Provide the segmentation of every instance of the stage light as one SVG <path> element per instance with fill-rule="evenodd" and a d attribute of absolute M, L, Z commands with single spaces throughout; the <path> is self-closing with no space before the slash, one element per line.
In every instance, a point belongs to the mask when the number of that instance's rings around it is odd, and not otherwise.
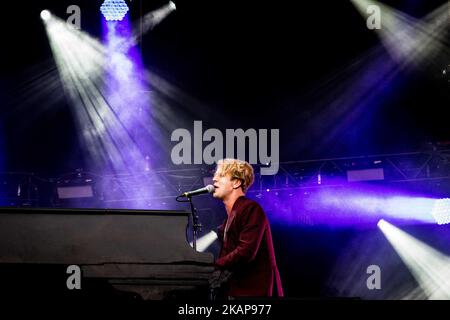
<path fill-rule="evenodd" d="M 195 107 L 199 114 L 206 113 L 207 107 L 155 73 L 145 70 L 137 47 L 128 46 L 128 40 L 134 36 L 127 16 L 120 24 L 103 21 L 104 33 L 101 42 L 85 31 L 74 29 L 64 20 L 52 15 L 51 19 L 44 23 L 59 75 L 66 96 L 73 111 L 74 119 L 87 161 L 87 166 L 107 175 L 116 174 L 128 177 L 118 187 L 122 198 L 127 199 L 129 208 L 149 208 L 150 199 L 160 196 L 160 191 L 153 186 L 165 184 L 152 173 L 154 167 L 161 166 L 162 156 L 171 146 L 171 142 L 162 135 L 174 122 L 174 116 L 170 110 L 173 109 L 166 97 L 174 99 L 181 105 Z M 166 10 L 157 9 L 154 13 L 160 20 L 166 16 Z M 65 191 L 86 193 L 87 189 L 70 189 Z M 159 201 L 153 209 L 165 209 Z M 150 84 L 154 90 L 148 95 Z"/>
<path fill-rule="evenodd" d="M 382 219 L 378 221 L 377 225 L 379 228 L 383 228 L 385 226 L 386 222 L 384 219 Z"/>
<path fill-rule="evenodd" d="M 430 246 L 401 230 L 395 226 L 384 220 L 380 220 L 378 226 L 413 275 L 420 287 L 421 293 L 415 290 L 403 297 L 405 299 L 428 299 L 432 300 L 439 299 L 450 299 L 450 258 Z"/>
<path fill-rule="evenodd" d="M 445 80 L 450 83 L 450 64 L 446 66 L 442 71 L 442 75 L 444 79 Z"/>
<path fill-rule="evenodd" d="M 438 224 L 441 225 L 450 223 L 450 200 L 449 198 L 446 198 L 442 199 L 436 200 L 432 211 L 432 214 Z"/>
<path fill-rule="evenodd" d="M 405 223 L 419 222 L 422 223 L 435 223 L 431 214 L 435 200 L 430 198 L 420 197 L 395 190 L 387 188 L 376 188 L 372 185 L 365 185 L 359 184 L 354 186 L 344 187 L 337 189 L 321 189 L 316 191 L 304 199 L 303 205 L 308 212 L 315 212 L 314 217 L 318 222 L 325 218 L 327 224 L 360 223 L 366 222 L 376 224 L 382 218 L 388 218 Z M 328 212 L 333 212 L 332 216 Z M 324 211 L 327 215 L 323 216 Z"/>
<path fill-rule="evenodd" d="M 108 98 L 108 89 L 113 86 L 116 90 L 118 81 L 105 76 L 110 71 L 109 66 L 114 62 L 107 54 L 107 48 L 95 38 L 91 37 L 88 33 L 70 28 L 65 21 L 55 17 L 45 25 L 55 61 L 66 93 L 72 105 L 76 119 L 76 123 L 87 153 L 91 163 L 107 172 L 143 172 L 142 163 L 145 163 L 145 155 L 140 152 L 140 148 L 132 138 L 130 128 L 138 126 L 138 124 L 127 119 L 129 107 L 126 111 L 119 102 L 114 104 Z M 116 53 L 117 57 L 121 57 L 121 53 Z M 132 95 L 136 90 L 132 91 L 128 89 Z"/>
<path fill-rule="evenodd" d="M 176 6 L 173 2 L 169 2 L 163 6 L 150 12 L 149 12 L 142 17 L 139 27 L 135 26 L 133 32 L 125 37 L 122 38 L 118 44 L 115 49 L 121 51 L 124 49 L 131 48 L 137 45 L 141 41 L 144 34 L 151 30 L 159 24 L 170 15 L 170 13 L 176 10 Z M 110 15 L 106 15 L 104 14 L 107 21 L 114 20 L 118 20 L 120 19 L 112 19 Z M 104 4 L 107 4 L 106 0 Z M 121 17 L 120 20 L 123 20 Z"/>
<path fill-rule="evenodd" d="M 165 125 L 167 120 L 162 121 L 159 111 L 154 111 L 151 97 L 145 93 L 149 85 L 149 72 L 144 69 L 137 48 L 122 45 L 132 34 L 128 19 L 124 19 L 120 24 L 104 22 L 105 32 L 103 43 L 86 32 L 72 28 L 67 22 L 53 15 L 51 19 L 45 23 L 45 27 L 64 91 L 72 107 L 78 134 L 82 142 L 88 165 L 105 174 L 119 174 L 128 178 L 120 187 L 120 196 L 129 200 L 128 204 L 129 208 L 148 208 L 151 199 L 160 195 L 153 186 L 162 182 L 151 173 L 154 166 L 159 165 L 160 155 L 155 150 L 170 146 L 170 142 L 164 145 L 159 127 Z M 77 194 L 82 195 L 90 195 L 87 187 L 62 190 L 61 196 Z M 159 201 L 155 209 L 165 209 Z M 173 119 L 170 114 L 167 118 Z"/>
<path fill-rule="evenodd" d="M 401 11 L 377 1 L 373 0 L 350 0 L 365 18 L 368 6 L 373 5 L 379 6 L 383 14 L 381 23 L 382 27 L 376 31 L 386 49 L 399 66 L 403 68 L 413 66 L 438 68 L 442 68 L 443 59 L 447 59 L 449 50 L 446 44 L 445 31 L 448 24 L 448 16 L 449 4 L 445 3 L 431 12 L 421 19 L 416 18 Z"/>
<path fill-rule="evenodd" d="M 204 252 L 214 241 L 218 239 L 218 236 L 216 232 L 212 231 L 209 232 L 209 233 L 204 236 L 199 238 L 196 243 L 198 253 L 199 252 Z M 190 242 L 190 245 L 193 246 L 193 242 Z"/>
<path fill-rule="evenodd" d="M 151 30 L 160 23 L 168 16 L 170 15 L 170 13 L 176 10 L 176 8 L 175 4 L 171 1 L 169 3 L 159 8 L 148 13 L 142 18 L 143 24 L 143 25 L 140 36 L 141 36 L 150 30 Z"/>
<path fill-rule="evenodd" d="M 107 21 L 122 21 L 122 20 L 130 9 L 128 7 L 124 0 L 105 0 L 103 4 L 101 5 L 100 9 L 103 15 Z"/>
<path fill-rule="evenodd" d="M 46 10 L 42 10 L 44 11 L 41 11 L 40 16 L 43 21 L 47 21 L 51 18 L 51 14 L 50 11 Z"/>

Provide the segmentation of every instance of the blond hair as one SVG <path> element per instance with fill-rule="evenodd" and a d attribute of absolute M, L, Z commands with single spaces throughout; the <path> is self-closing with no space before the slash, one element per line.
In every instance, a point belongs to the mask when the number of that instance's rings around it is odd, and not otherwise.
<path fill-rule="evenodd" d="M 222 159 L 217 162 L 217 167 L 216 172 L 219 176 L 223 176 L 230 175 L 231 180 L 237 179 L 241 181 L 241 187 L 244 193 L 250 188 L 254 181 L 254 172 L 252 166 L 247 162 L 242 160 L 234 159 L 226 158 L 228 159 Z"/>

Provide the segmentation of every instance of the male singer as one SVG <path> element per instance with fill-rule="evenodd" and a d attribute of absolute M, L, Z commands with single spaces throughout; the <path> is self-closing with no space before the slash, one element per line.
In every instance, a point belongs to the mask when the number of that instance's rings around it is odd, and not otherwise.
<path fill-rule="evenodd" d="M 224 159 L 218 162 L 213 181 L 214 188 L 213 197 L 219 199 L 224 203 L 227 214 L 227 218 L 219 228 L 219 238 L 222 242 L 219 258 L 215 262 L 216 270 L 210 282 L 212 288 L 220 288 L 219 298 L 252 297 L 259 297 L 284 296 L 275 257 L 270 226 L 269 222 L 263 210 L 257 202 L 247 198 L 245 194 L 254 181 L 254 174 L 252 166 L 244 161 L 233 159 Z"/>

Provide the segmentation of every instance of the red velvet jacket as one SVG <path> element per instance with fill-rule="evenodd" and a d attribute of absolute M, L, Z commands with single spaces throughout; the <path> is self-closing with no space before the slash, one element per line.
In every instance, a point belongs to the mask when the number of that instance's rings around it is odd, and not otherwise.
<path fill-rule="evenodd" d="M 264 297 L 269 297 L 274 295 L 283 296 L 283 292 L 280 278 L 276 263 L 269 221 L 268 220 L 263 210 L 257 202 L 242 196 L 236 200 L 229 216 L 219 228 L 219 239 L 222 240 L 222 246 L 220 252 L 219 257 L 216 261 L 217 268 L 230 270 L 233 274 L 229 281 L 227 295 L 236 297 L 241 296 Z M 230 220 L 227 232 L 226 231 L 227 220 Z"/>

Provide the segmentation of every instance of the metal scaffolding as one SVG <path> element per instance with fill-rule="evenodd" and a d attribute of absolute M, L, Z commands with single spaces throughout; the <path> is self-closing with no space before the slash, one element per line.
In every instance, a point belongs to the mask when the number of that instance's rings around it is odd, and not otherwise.
<path fill-rule="evenodd" d="M 404 183 L 417 184 L 422 183 L 443 184 L 450 181 L 450 149 L 441 149 L 434 147 L 429 150 L 413 152 L 309 160 L 282 162 L 279 165 L 279 170 L 276 175 L 264 176 L 259 174 L 260 165 L 255 165 L 255 183 L 248 193 L 261 193 L 267 190 L 280 191 L 340 186 L 350 183 L 349 172 L 360 172 L 360 181 L 367 181 L 376 180 L 380 183 Z M 96 198 L 107 206 L 112 206 L 116 203 L 125 203 L 143 199 L 135 196 L 140 194 L 143 188 L 152 188 L 157 196 L 146 199 L 150 203 L 172 199 L 183 192 L 201 187 L 210 182 L 214 171 L 214 166 L 191 165 L 182 168 L 162 169 L 143 172 L 137 175 L 123 174 L 102 175 L 90 172 L 79 170 L 56 177 L 42 177 L 34 173 L 24 172 L 0 172 L 0 180 L 2 184 L 0 200 L 2 205 L 21 206 L 47 205 L 51 206 L 58 205 L 55 189 L 62 183 L 81 183 L 88 181 L 94 186 Z M 146 181 L 153 177 L 153 183 L 150 187 Z M 371 174 L 375 172 L 378 176 L 374 178 Z"/>

